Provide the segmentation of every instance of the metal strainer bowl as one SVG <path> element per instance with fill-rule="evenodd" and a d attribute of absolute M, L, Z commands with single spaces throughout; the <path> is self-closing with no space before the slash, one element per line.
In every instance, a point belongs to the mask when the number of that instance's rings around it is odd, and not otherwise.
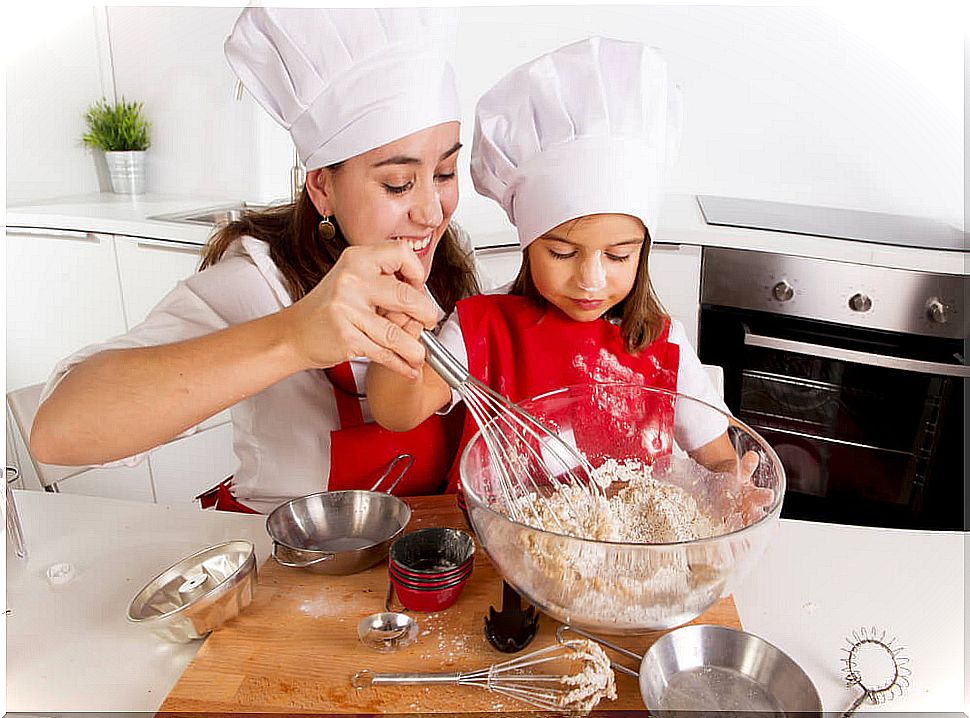
<path fill-rule="evenodd" d="M 236 615 L 252 601 L 257 577 L 254 547 L 250 541 L 234 540 L 206 548 L 174 564 L 153 579 L 138 592 L 130 603 L 127 616 L 130 621 L 144 626 L 165 640 L 182 643 L 201 638 Z"/>
<path fill-rule="evenodd" d="M 606 634 L 639 633 L 670 628 L 690 621 L 736 587 L 743 575 L 762 554 L 780 514 L 785 486 L 785 472 L 777 455 L 761 436 L 729 415 L 705 403 L 677 393 L 630 384 L 590 384 L 563 388 L 522 403 L 523 407 L 581 452 L 595 469 L 610 459 L 634 459 L 653 466 L 652 477 L 687 491 L 704 513 L 719 521 L 717 532 L 706 538 L 659 543 L 593 540 L 542 529 L 509 519 L 505 507 L 510 499 L 501 482 L 500 473 L 480 431 L 468 444 L 461 459 L 461 481 L 471 522 L 480 542 L 501 576 L 525 599 L 555 619 L 586 630 Z M 674 418 L 712 437 L 726 432 L 730 442 L 728 467 L 711 473 L 688 458 L 675 439 Z M 754 486 L 773 490 L 771 503 L 748 517 L 738 513 L 730 492 L 739 487 L 740 457 L 753 452 L 759 458 L 752 477 Z M 519 488 L 526 494 L 536 489 L 535 477 L 523 477 Z"/>

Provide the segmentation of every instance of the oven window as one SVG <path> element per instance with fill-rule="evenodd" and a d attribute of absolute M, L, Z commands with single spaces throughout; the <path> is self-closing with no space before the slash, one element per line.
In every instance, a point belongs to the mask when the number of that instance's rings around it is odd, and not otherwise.
<path fill-rule="evenodd" d="M 823 497 L 905 506 L 912 502 L 914 486 L 922 485 L 920 450 L 932 441 L 947 380 L 929 375 L 850 363 L 755 347 L 746 347 L 741 380 L 739 418 L 761 432 L 776 450 L 786 468 L 790 491 L 812 496 Z"/>
<path fill-rule="evenodd" d="M 820 356 L 809 347 L 841 348 L 873 357 L 892 357 L 959 366 L 964 363 L 962 342 L 882 332 L 765 313 L 704 305 L 702 309 L 699 354 L 702 361 L 725 368 L 724 397 L 733 413 L 765 437 L 785 465 L 788 484 L 782 516 L 860 525 L 958 529 L 964 524 L 963 454 L 965 443 L 963 404 L 965 379 L 943 372 L 938 375 Z M 759 343 L 746 340 L 753 335 L 764 341 Z"/>

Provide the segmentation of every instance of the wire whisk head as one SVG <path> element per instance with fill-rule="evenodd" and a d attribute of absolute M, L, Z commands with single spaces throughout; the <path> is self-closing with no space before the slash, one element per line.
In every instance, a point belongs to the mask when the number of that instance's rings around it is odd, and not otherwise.
<path fill-rule="evenodd" d="M 904 654 L 905 648 L 898 644 L 895 636 L 886 636 L 888 631 L 871 626 L 854 630 L 845 638 L 846 646 L 841 650 L 846 654 L 841 660 L 844 678 L 848 686 L 857 686 L 864 691 L 869 701 L 873 704 L 885 703 L 902 694 L 903 690 L 909 687 L 911 671 L 908 665 L 910 660 Z"/>

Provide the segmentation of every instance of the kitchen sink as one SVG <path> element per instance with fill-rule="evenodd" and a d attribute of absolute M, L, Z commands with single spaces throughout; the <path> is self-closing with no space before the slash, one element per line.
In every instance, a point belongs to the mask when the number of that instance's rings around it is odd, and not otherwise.
<path fill-rule="evenodd" d="M 239 202 L 230 204 L 194 209 L 188 211 L 150 216 L 146 219 L 161 221 L 212 226 L 223 225 L 241 218 L 245 212 L 262 210 L 270 205 L 265 204 L 245 202 Z"/>

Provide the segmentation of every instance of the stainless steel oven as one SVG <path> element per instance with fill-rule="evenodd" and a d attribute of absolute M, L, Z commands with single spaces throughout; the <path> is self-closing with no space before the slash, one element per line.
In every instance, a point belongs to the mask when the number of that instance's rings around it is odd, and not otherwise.
<path fill-rule="evenodd" d="M 968 325 L 965 301 L 967 278 L 739 250 L 706 248 L 703 255 L 699 347 L 701 361 L 725 368 L 725 400 L 737 417 L 763 434 L 779 453 L 789 478 L 783 516 L 860 525 L 965 530 L 965 385 L 970 372 L 964 354 Z"/>

